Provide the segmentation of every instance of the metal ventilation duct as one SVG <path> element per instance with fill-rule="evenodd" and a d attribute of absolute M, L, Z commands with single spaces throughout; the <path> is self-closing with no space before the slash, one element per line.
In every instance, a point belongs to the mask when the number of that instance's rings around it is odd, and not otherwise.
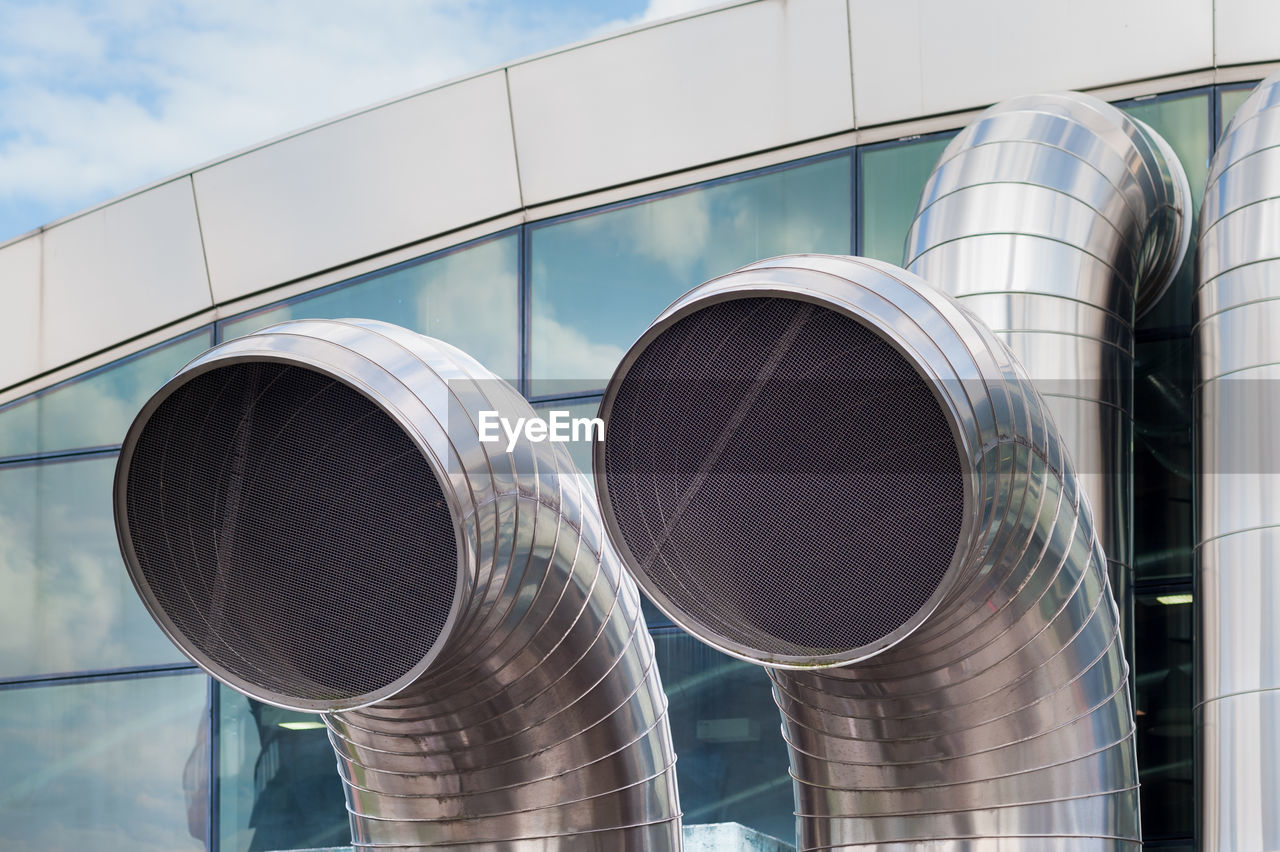
<path fill-rule="evenodd" d="M 1196 350 L 1197 502 L 1199 702 L 1197 708 L 1200 841 L 1205 852 L 1280 849 L 1280 635 L 1280 587 L 1276 582 L 1280 556 L 1280 443 L 1275 432 L 1280 419 L 1280 276 L 1280 73 L 1265 79 L 1235 113 L 1211 162 L 1199 224 L 1199 254 L 1194 341 Z"/>
<path fill-rule="evenodd" d="M 355 846 L 362 849 L 548 850 L 679 850 L 680 822 L 666 705 L 635 588 L 605 538 L 594 499 L 561 445 L 523 441 L 514 448 L 479 441 L 478 413 L 490 409 L 510 418 L 534 416 L 515 390 L 458 349 L 385 323 L 345 320 L 288 322 L 216 347 L 189 364 L 147 403 L 126 437 L 117 471 L 115 502 L 118 535 L 131 578 L 152 615 L 178 646 L 217 679 L 254 698 L 283 707 L 323 712 L 346 791 Z"/>
<path fill-rule="evenodd" d="M 607 439 L 596 447 L 597 485 L 609 534 L 643 589 L 675 622 L 713 646 L 769 668 L 790 751 L 802 849 L 1111 850 L 1140 845 L 1133 726 L 1117 612 L 1088 505 L 1044 403 L 1007 347 L 973 316 L 905 270 L 856 257 L 794 256 L 763 261 L 697 287 L 665 311 L 624 357 L 601 403 Z"/>
<path fill-rule="evenodd" d="M 962 303 L 989 326 L 1014 352 L 1048 405 L 1092 505 L 1115 590 L 1127 624 L 1132 623 L 1132 537 L 1133 329 L 1135 318 L 1153 306 L 1177 274 L 1191 238 L 1191 198 L 1185 173 L 1166 141 L 1147 126 L 1092 96 L 1069 92 L 1021 97 L 990 107 L 949 143 L 927 182 L 905 248 L 905 266 Z"/>

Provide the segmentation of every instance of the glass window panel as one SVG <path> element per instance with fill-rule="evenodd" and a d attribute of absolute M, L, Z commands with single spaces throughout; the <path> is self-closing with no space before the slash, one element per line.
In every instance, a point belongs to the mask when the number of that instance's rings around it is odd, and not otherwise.
<path fill-rule="evenodd" d="M 0 776 L 0 823 L 4 848 L 15 850 L 93 850 L 97 852 L 185 852 L 204 849 L 208 808 L 207 725 L 208 678 L 195 674 L 0 690 L 0 752 L 4 757 L 4 771 Z"/>
<path fill-rule="evenodd" d="M 0 409 L 0 458 L 33 454 L 38 451 L 38 400 L 33 397 L 28 397 Z"/>
<path fill-rule="evenodd" d="M 1119 105 L 1122 111 L 1148 125 L 1168 141 L 1186 171 L 1197 210 L 1202 199 L 1210 151 L 1209 126 L 1210 92 L 1199 92 L 1190 94 L 1146 99 Z"/>
<path fill-rule="evenodd" d="M 1193 348 L 1189 336 L 1173 334 L 1139 341 L 1135 349 L 1134 518 L 1135 576 L 1138 581 L 1191 577 L 1193 569 L 1193 453 L 1191 400 Z"/>
<path fill-rule="evenodd" d="M 318 715 L 300 713 L 262 704 L 220 685 L 219 742 L 220 803 L 219 826 L 221 852 L 306 849 L 350 844 L 351 836 L 343 790 L 337 769 L 335 754 Z"/>
<path fill-rule="evenodd" d="M 1139 330 L 1190 326 L 1194 300 L 1195 238 L 1194 223 L 1202 200 L 1210 153 L 1210 93 L 1204 92 L 1191 95 L 1142 101 L 1121 105 L 1122 110 L 1147 124 L 1164 138 L 1175 151 L 1187 175 L 1193 198 L 1192 225 L 1192 242 L 1177 277 L 1158 304 L 1140 320 Z"/>
<path fill-rule="evenodd" d="M 531 366 L 533 395 L 548 396 L 603 387 L 624 352 L 664 308 L 681 294 L 708 279 L 763 258 L 797 252 L 850 253 L 851 217 L 851 156 L 845 155 L 663 196 L 530 228 Z"/>
<path fill-rule="evenodd" d="M 914 219 L 924 186 L 942 152 L 954 133 L 860 150 L 861 205 L 860 209 L 861 255 L 902 266 L 907 234 Z"/>
<path fill-rule="evenodd" d="M 1253 91 L 1256 85 L 1251 83 L 1242 88 L 1221 89 L 1219 93 L 1220 99 L 1220 115 L 1221 121 L 1220 130 L 1224 131 L 1237 110 Z"/>
<path fill-rule="evenodd" d="M 1135 576 L 1139 580 L 1190 576 L 1192 568 L 1191 394 L 1192 380 L 1191 312 L 1194 299 L 1195 242 L 1194 238 L 1181 270 L 1159 303 L 1138 322 L 1135 359 Z M 1121 109 L 1150 126 L 1170 143 L 1187 174 L 1194 200 L 1193 223 L 1202 198 L 1210 151 L 1210 92 L 1125 103 Z"/>
<path fill-rule="evenodd" d="M 685 824 L 736 822 L 794 844 L 794 808 L 788 756 L 780 732 L 779 716 L 767 675 L 761 667 L 723 655 L 684 633 L 673 629 L 654 634 L 656 659 L 669 700 L 669 710 L 677 763 L 678 782 Z"/>
<path fill-rule="evenodd" d="M 40 451 L 44 453 L 68 449 L 117 445 L 121 443 L 130 424 L 151 395 L 180 368 L 212 345 L 212 329 L 207 329 L 73 380 L 40 396 Z"/>
<path fill-rule="evenodd" d="M 1194 747 L 1193 700 L 1193 611 L 1190 588 L 1173 591 L 1137 595 L 1135 610 L 1137 735 L 1142 807 L 1142 827 L 1144 839 L 1192 836 L 1195 811 L 1193 760 Z"/>
<path fill-rule="evenodd" d="M 285 320 L 308 318 L 332 319 L 354 317 L 390 322 L 445 341 L 460 348 L 505 379 L 513 382 L 518 376 L 518 236 L 513 232 L 496 238 L 392 268 L 227 321 L 222 327 L 222 340 L 231 339 Z"/>
<path fill-rule="evenodd" d="M 536 412 L 544 419 L 550 416 L 551 411 L 565 412 L 571 424 L 574 419 L 596 419 L 600 407 L 601 397 L 597 397 L 564 401 L 541 402 L 533 406 Z M 594 444 L 590 437 L 595 434 L 584 427 L 576 433 L 579 439 L 566 442 L 565 446 L 579 471 L 589 475 L 593 472 L 593 461 L 592 457 Z M 574 434 L 570 426 L 570 437 Z"/>
<path fill-rule="evenodd" d="M 150 618 L 130 582 L 118 549 L 111 503 L 115 456 L 97 457 L 38 464 L 0 466 L 0 589 L 0 624 L 0 678 L 91 670 L 186 661 Z"/>

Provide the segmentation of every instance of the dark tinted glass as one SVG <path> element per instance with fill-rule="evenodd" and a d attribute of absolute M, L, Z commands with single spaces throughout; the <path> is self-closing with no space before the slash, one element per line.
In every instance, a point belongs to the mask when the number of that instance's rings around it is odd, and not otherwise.
<path fill-rule="evenodd" d="M 220 687 L 220 738 L 219 742 L 220 812 L 217 820 L 222 852 L 257 852 L 261 850 L 288 850 L 347 845 L 351 839 L 346 808 L 334 752 L 319 716 L 280 709 L 253 701 L 225 687 Z"/>
<path fill-rule="evenodd" d="M 1193 618 L 1192 595 L 1189 591 L 1138 594 L 1135 608 L 1137 740 L 1141 789 L 1143 838 L 1191 837 L 1195 812 L 1193 761 L 1194 747 L 1193 702 Z"/>
<path fill-rule="evenodd" d="M 1137 581 L 1190 577 L 1192 569 L 1192 439 L 1191 406 L 1193 349 L 1190 335 L 1196 247 L 1194 240 L 1178 275 L 1159 303 L 1138 322 L 1135 349 L 1134 521 L 1135 531 L 1135 577 Z M 1210 92 L 1202 92 L 1121 105 L 1124 111 L 1150 126 L 1170 143 L 1187 174 L 1194 201 L 1193 217 L 1197 214 L 1204 187 L 1210 150 Z"/>
<path fill-rule="evenodd" d="M 656 657 L 668 698 L 682 808 L 685 824 L 736 822 L 794 843 L 794 806 L 787 751 L 779 733 L 779 713 L 772 699 L 770 682 L 763 668 L 728 657 L 677 630 L 667 629 L 654 636 Z"/>

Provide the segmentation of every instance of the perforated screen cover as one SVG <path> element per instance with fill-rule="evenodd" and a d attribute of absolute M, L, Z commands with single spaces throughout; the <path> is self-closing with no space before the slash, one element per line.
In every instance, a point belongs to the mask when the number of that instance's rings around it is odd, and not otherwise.
<path fill-rule="evenodd" d="M 453 523 L 436 477 L 414 443 L 382 409 L 348 385 L 308 368 L 253 361 L 215 368 L 184 383 L 158 406 L 140 432 L 130 458 L 126 485 L 127 527 L 143 583 L 177 631 L 213 665 L 270 695 L 308 702 L 344 702 L 391 685 L 422 661 L 439 637 L 454 599 L 458 565 Z"/>
<path fill-rule="evenodd" d="M 714 303 L 677 321 L 649 343 L 623 377 L 608 411 L 602 470 L 612 515 L 640 574 L 689 619 L 758 654 L 803 657 L 846 653 L 887 636 L 915 615 L 936 591 L 954 554 L 962 524 L 963 476 L 958 449 L 941 407 L 922 377 L 895 348 L 861 323 L 827 308 L 788 298 L 752 297 Z"/>

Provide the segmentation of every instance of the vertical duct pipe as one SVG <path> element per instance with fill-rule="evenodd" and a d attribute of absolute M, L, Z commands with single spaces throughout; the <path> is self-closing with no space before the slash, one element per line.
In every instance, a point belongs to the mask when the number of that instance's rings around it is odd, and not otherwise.
<path fill-rule="evenodd" d="M 1133 329 L 1136 317 L 1152 307 L 1177 275 L 1191 238 L 1191 197 L 1185 173 L 1166 141 L 1147 126 L 1092 96 L 1072 92 L 1019 97 L 989 108 L 951 140 L 926 183 L 905 247 L 905 266 L 963 303 L 1009 345 L 1047 402 L 1091 502 L 1127 632 L 1126 655 L 1132 660 L 1132 544 Z"/>
<path fill-rule="evenodd" d="M 635 588 L 606 541 L 595 502 L 562 446 L 522 439 L 513 447 L 479 441 L 481 412 L 494 411 L 512 421 L 535 414 L 512 388 L 458 349 L 384 323 L 346 320 L 290 322 L 217 346 L 188 365 L 147 403 L 125 438 L 116 477 L 116 526 L 130 576 L 152 615 L 175 643 L 215 678 L 254 698 L 280 706 L 323 713 L 344 783 L 356 849 L 450 849 L 480 852 L 679 850 L 680 821 L 666 705 Z"/>
<path fill-rule="evenodd" d="M 596 447 L 597 486 L 608 533 L 643 589 L 676 623 L 714 647 L 769 668 L 791 757 L 802 849 L 1111 851 L 1140 846 L 1131 709 L 1116 609 L 1087 501 L 1043 401 L 1006 346 L 970 313 L 905 270 L 858 258 L 795 256 L 763 261 L 697 287 L 666 310 L 624 357 L 601 402 L 607 440 Z"/>
<path fill-rule="evenodd" d="M 1194 338 L 1196 361 L 1198 620 L 1199 685 L 1197 709 L 1200 843 L 1205 852 L 1280 849 L 1280 625 L 1280 574 L 1280 443 L 1275 434 L 1280 418 L 1280 341 L 1275 330 L 1280 327 L 1280 74 L 1273 74 L 1260 84 L 1234 115 L 1211 162 L 1199 224 L 1199 255 Z"/>

